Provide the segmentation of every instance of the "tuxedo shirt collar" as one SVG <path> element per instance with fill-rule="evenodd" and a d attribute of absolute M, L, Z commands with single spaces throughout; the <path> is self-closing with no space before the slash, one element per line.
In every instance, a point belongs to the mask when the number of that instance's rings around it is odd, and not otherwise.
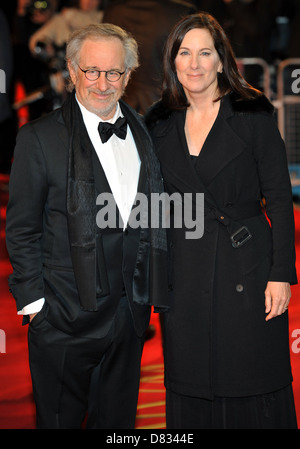
<path fill-rule="evenodd" d="M 103 121 L 101 122 L 115 123 L 118 118 L 123 116 L 120 106 L 119 101 L 116 106 L 116 110 L 114 115 L 111 119 L 107 120 L 105 120 L 101 119 L 98 115 L 86 109 L 86 107 L 81 104 L 76 95 L 75 96 L 75 97 L 81 111 L 83 118 L 85 124 L 91 124 L 91 126 L 96 126 L 97 129 L 99 122 Z"/>
<path fill-rule="evenodd" d="M 105 143 L 102 143 L 99 134 L 98 129 L 99 121 L 105 121 L 99 118 L 96 114 L 89 111 L 81 104 L 75 95 L 76 100 L 79 106 L 88 134 L 102 166 L 106 177 L 123 220 L 124 228 L 126 227 L 134 200 L 136 196 L 140 172 L 140 157 L 129 125 L 126 139 L 122 140 L 114 135 Z M 114 116 L 105 122 L 113 123 L 120 117 L 124 116 L 118 101 Z"/>

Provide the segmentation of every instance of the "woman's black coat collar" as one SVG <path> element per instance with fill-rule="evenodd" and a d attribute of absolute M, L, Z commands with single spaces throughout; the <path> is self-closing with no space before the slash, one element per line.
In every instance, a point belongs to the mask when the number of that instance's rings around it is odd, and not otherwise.
<path fill-rule="evenodd" d="M 225 95 L 222 100 L 222 104 L 225 116 L 228 117 L 235 114 L 264 113 L 273 114 L 274 111 L 274 107 L 265 95 L 258 96 L 257 98 L 249 100 L 240 100 L 236 93 L 232 93 Z M 160 99 L 150 107 L 145 116 L 145 121 L 148 128 L 150 130 L 160 122 L 163 127 L 167 124 L 168 120 L 174 112 L 166 107 Z"/>

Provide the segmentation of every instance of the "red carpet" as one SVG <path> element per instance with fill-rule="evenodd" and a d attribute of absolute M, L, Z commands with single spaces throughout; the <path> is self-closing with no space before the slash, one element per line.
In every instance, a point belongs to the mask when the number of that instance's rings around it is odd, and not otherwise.
<path fill-rule="evenodd" d="M 15 303 L 8 291 L 7 278 L 11 270 L 5 246 L 5 207 L 7 199 L 7 180 L 3 175 L 0 179 L 1 222 L 0 235 L 0 301 L 1 305 L 0 322 L 0 429 L 31 429 L 35 428 L 34 406 L 33 402 L 30 375 L 28 365 L 27 342 L 27 327 L 21 327 L 21 318 L 16 315 Z M 152 322 L 156 328 L 156 333 L 155 337 L 146 342 L 142 360 L 142 371 L 136 425 L 136 429 L 165 429 L 165 409 L 164 405 L 165 395 L 163 383 L 163 363 L 160 328 L 157 314 L 152 316 Z M 300 428 L 300 286 L 294 286 L 292 290 L 293 296 L 290 307 L 290 331 L 292 364 L 294 379 L 294 390 L 299 426 Z M 299 279 L 300 277 L 300 209 L 295 211 L 296 225 L 296 236 L 298 260 L 297 265 Z"/>

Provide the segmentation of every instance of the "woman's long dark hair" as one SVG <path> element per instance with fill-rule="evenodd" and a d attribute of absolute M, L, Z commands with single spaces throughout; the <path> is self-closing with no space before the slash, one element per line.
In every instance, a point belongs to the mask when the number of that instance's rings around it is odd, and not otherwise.
<path fill-rule="evenodd" d="M 175 59 L 185 35 L 189 31 L 196 28 L 207 29 L 210 33 L 213 39 L 216 50 L 223 66 L 223 70 L 222 74 L 218 74 L 218 82 L 219 96 L 216 101 L 220 99 L 229 92 L 234 91 L 242 100 L 253 99 L 263 94 L 249 85 L 240 73 L 238 69 L 232 47 L 226 34 L 216 19 L 207 13 L 198 13 L 182 18 L 175 26 L 171 32 L 166 43 L 163 63 L 164 73 L 164 77 L 162 99 L 165 106 L 171 109 L 186 109 L 189 105 L 182 86 L 177 77 L 175 65 Z"/>

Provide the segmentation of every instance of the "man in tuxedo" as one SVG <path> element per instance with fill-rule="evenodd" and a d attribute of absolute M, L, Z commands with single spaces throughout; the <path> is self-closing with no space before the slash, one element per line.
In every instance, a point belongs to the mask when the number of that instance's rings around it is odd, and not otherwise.
<path fill-rule="evenodd" d="M 18 313 L 24 315 L 23 323 L 29 322 L 29 357 L 37 415 L 37 428 L 80 428 L 87 412 L 86 428 L 134 428 L 140 373 L 140 363 L 145 331 L 148 326 L 152 304 L 158 312 L 167 308 L 166 239 L 164 230 L 160 227 L 130 225 L 137 193 L 143 194 L 150 201 L 151 192 L 161 193 L 163 188 L 157 160 L 154 155 L 151 141 L 140 116 L 121 99 L 131 73 L 138 66 L 136 41 L 121 28 L 108 24 L 91 25 L 76 32 L 69 41 L 66 53 L 71 82 L 70 94 L 62 108 L 24 126 L 18 135 L 10 181 L 10 197 L 7 212 L 7 246 L 13 268 L 9 281 L 11 291 L 16 301 Z M 105 205 L 100 198 L 107 193 L 114 201 L 118 226 L 107 226 L 96 217 Z M 148 210 L 143 210 L 140 223 L 147 221 Z"/>

